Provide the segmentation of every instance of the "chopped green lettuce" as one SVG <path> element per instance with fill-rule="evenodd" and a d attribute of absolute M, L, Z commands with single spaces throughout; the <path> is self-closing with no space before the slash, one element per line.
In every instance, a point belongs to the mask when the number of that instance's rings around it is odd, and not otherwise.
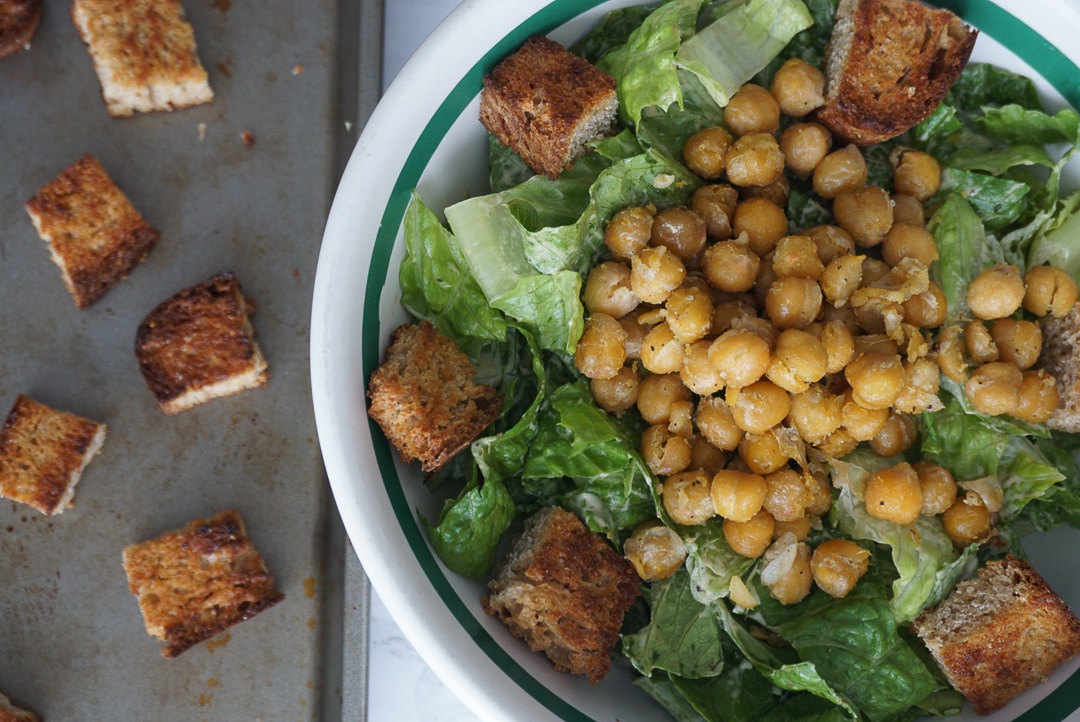
<path fill-rule="evenodd" d="M 474 465 L 470 481 L 457 498 L 446 502 L 437 523 L 427 527 L 432 545 L 448 568 L 465 576 L 480 578 L 490 573 L 495 564 L 497 548 L 515 516 L 515 506 L 504 484 L 496 478 L 480 482 Z"/>
<path fill-rule="evenodd" d="M 689 571 L 694 596 L 700 603 L 712 603 L 728 595 L 731 578 L 737 575 L 743 575 L 753 567 L 755 560 L 736 553 L 729 545 L 724 537 L 721 520 L 717 518 L 700 525 L 678 528 L 687 550 L 686 567 Z"/>

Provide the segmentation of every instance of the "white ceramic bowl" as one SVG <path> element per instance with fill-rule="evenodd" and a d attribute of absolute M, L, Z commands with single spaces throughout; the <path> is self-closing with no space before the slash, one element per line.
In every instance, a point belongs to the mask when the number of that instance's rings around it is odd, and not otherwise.
<path fill-rule="evenodd" d="M 483 74 L 532 35 L 544 33 L 566 44 L 582 36 L 609 10 L 633 3 L 628 0 L 466 0 L 426 41 L 396 79 L 365 128 L 338 189 L 324 235 L 313 304 L 311 361 L 314 402 L 322 453 L 341 516 L 371 582 L 410 641 L 451 690 L 480 716 L 490 720 L 664 720 L 668 716 L 631 682 L 631 672 L 619 666 L 596 688 L 577 677 L 556 673 L 543 655 L 532 653 L 479 607 L 484 585 L 447 571 L 431 550 L 417 514 L 437 519 L 440 503 L 421 484 L 419 469 L 404 467 L 366 415 L 365 382 L 379 362 L 392 328 L 408 319 L 399 304 L 397 271 L 403 252 L 401 222 L 412 190 L 418 187 L 427 205 L 436 211 L 466 197 L 487 192 L 486 133 L 478 121 L 478 98 Z M 1050 106 L 1067 100 L 1080 108 L 1080 7 L 1072 0 L 949 0 L 938 4 L 958 12 L 982 31 L 973 59 L 991 62 L 1034 76 Z M 1080 659 L 1057 670 L 1050 682 L 1027 693 L 988 720 L 1062 720 L 1080 706 Z M 1060 530 L 1031 540 L 1030 550 L 1037 566 L 1074 609 L 1080 609 L 1080 578 L 1071 559 L 1080 542 L 1080 531 Z"/>

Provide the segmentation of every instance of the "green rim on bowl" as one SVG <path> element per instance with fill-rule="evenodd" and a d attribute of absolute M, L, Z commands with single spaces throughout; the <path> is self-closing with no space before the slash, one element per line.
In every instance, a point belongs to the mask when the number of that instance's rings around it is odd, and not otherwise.
<path fill-rule="evenodd" d="M 556 0 L 522 22 L 500 40 L 453 86 L 412 148 L 395 183 L 385 209 L 373 249 L 365 293 L 362 329 L 364 378 L 369 378 L 379 363 L 379 351 L 383 330 L 379 317 L 380 297 L 386 282 L 390 260 L 410 197 L 432 156 L 451 126 L 478 94 L 484 73 L 532 36 L 549 32 L 584 12 L 603 4 L 607 0 Z M 431 550 L 398 478 L 390 445 L 370 418 L 374 453 L 393 511 L 416 559 L 443 602 L 483 652 L 519 686 L 559 718 L 575 722 L 593 719 L 563 700 L 526 671 L 490 636 L 457 594 Z M 1075 108 L 1080 108 L 1080 68 L 1022 21 L 989 0 L 936 0 L 937 5 L 955 12 L 1029 64 Z M 1076 709 L 1076 700 L 1080 698 L 1080 669 L 1017 720 L 1028 722 L 1064 719 Z"/>

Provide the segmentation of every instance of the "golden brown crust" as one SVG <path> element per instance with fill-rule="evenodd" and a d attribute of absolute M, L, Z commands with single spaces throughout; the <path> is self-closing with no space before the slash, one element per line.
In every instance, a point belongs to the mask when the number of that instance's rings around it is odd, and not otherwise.
<path fill-rule="evenodd" d="M 17 706 L 6 696 L 0 692 L 0 722 L 41 722 L 40 717 L 30 711 Z"/>
<path fill-rule="evenodd" d="M 558 670 L 584 675 L 595 685 L 609 672 L 611 654 L 618 640 L 623 617 L 640 593 L 640 583 L 632 567 L 597 534 L 587 529 L 576 516 L 557 507 L 548 507 L 530 518 L 509 555 L 501 561 L 495 577 L 488 585 L 492 593 L 482 600 L 486 612 L 501 619 L 513 635 L 526 641 L 533 651 L 544 651 Z"/>
<path fill-rule="evenodd" d="M 987 714 L 1001 707 L 1022 691 L 1044 680 L 1055 667 L 1080 652 L 1080 620 L 1026 561 L 1010 556 L 1003 561 L 989 562 L 976 579 L 961 583 L 949 598 L 934 609 L 923 612 L 911 627 L 925 642 L 953 686 L 967 697 L 978 714 Z"/>
<path fill-rule="evenodd" d="M 40 189 L 25 205 L 41 238 L 47 242 L 53 259 L 62 270 L 65 283 L 80 309 L 85 309 L 125 277 L 148 254 L 158 239 L 158 232 L 145 221 L 95 158 L 87 154 L 66 169 L 54 180 Z"/>
<path fill-rule="evenodd" d="M 617 109 L 616 80 L 584 59 L 565 50 L 560 44 L 542 36 L 528 39 L 519 50 L 502 61 L 484 78 L 480 106 L 480 118 L 485 127 L 504 145 L 511 147 L 536 171 L 555 178 L 581 154 L 583 143 L 601 135 L 613 126 Z"/>
<path fill-rule="evenodd" d="M 1043 323 L 1043 348 L 1039 360 L 1040 366 L 1055 378 L 1059 397 L 1057 407 L 1046 424 L 1054 429 L 1071 433 L 1080 433 L 1080 303 L 1062 318 L 1047 317 Z"/>
<path fill-rule="evenodd" d="M 31 41 L 39 25 L 41 16 L 41 0 L 0 0 L 0 60 L 21 50 Z"/>
<path fill-rule="evenodd" d="M 825 105 L 815 111 L 814 119 L 829 128 L 840 141 L 866 145 L 886 140 L 901 134 L 931 114 L 962 71 L 973 49 L 978 33 L 949 11 L 929 8 L 913 0 L 847 0 L 840 5 L 833 37 L 827 50 L 826 63 L 828 85 Z M 851 13 L 851 24 L 840 22 L 844 13 Z M 843 61 L 830 57 L 837 53 L 843 54 Z"/>
<path fill-rule="evenodd" d="M 231 273 L 222 273 L 179 292 L 159 305 L 146 316 L 136 332 L 135 352 L 143 377 L 162 410 L 171 415 L 207 400 L 265 384 L 268 377 L 267 364 L 253 338 L 254 333 L 248 318 L 248 303 L 244 297 L 238 279 Z"/>
<path fill-rule="evenodd" d="M 180 0 L 72 0 L 71 17 L 82 39 L 87 45 L 100 81 L 108 112 L 115 117 L 127 117 L 138 111 L 171 110 L 211 102 L 213 98 L 207 74 L 198 57 L 193 29 L 186 19 Z"/>
<path fill-rule="evenodd" d="M 60 514 L 68 504 L 84 467 L 100 447 L 106 429 L 103 425 L 75 415 L 56 410 L 20 394 L 0 430 L 0 496 L 27 504 L 45 514 Z"/>
<path fill-rule="evenodd" d="M 384 363 L 372 376 L 368 384 L 369 414 L 379 425 L 407 463 L 420 459 L 424 472 L 434 473 L 472 442 L 501 413 L 501 395 L 491 386 L 473 384 L 475 370 L 470 360 L 449 338 L 438 332 L 430 322 L 423 321 L 417 324 L 400 326 L 393 332 Z"/>
<path fill-rule="evenodd" d="M 162 654 L 167 658 L 173 658 L 198 643 L 210 638 L 282 601 L 285 596 L 274 589 L 274 579 L 268 572 L 261 556 L 248 538 L 241 516 L 236 511 L 223 511 L 210 518 L 193 520 L 180 530 L 169 532 L 150 540 L 123 549 L 123 563 L 131 592 L 137 596 L 147 631 L 165 642 Z"/>

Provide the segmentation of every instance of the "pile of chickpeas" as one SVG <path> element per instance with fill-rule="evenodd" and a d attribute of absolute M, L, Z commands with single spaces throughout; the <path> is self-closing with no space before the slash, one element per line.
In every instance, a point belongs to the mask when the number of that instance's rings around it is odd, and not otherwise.
<path fill-rule="evenodd" d="M 592 269 L 582 294 L 588 317 L 575 354 L 576 367 L 589 378 L 596 403 L 614 415 L 635 407 L 648 426 L 641 439 L 642 456 L 662 484 L 661 498 L 671 521 L 688 527 L 722 516 L 724 536 L 734 552 L 766 561 L 762 576 L 772 595 L 785 604 L 801 601 L 815 583 L 833 596 L 844 596 L 868 567 L 868 552 L 852 542 L 821 544 L 812 552 L 803 541 L 832 505 L 832 483 L 825 473 L 811 471 L 808 458 L 843 457 L 865 441 L 879 456 L 890 457 L 912 446 L 918 433 L 913 415 L 942 408 L 938 395 L 941 372 L 962 383 L 977 409 L 1043 422 L 1058 401 L 1052 376 L 1031 369 L 1042 347 L 1037 323 L 1008 319 L 1022 304 L 1032 313 L 1062 315 L 1076 302 L 1076 286 L 1066 274 L 1049 267 L 1034 269 L 1022 280 L 1014 267 L 994 267 L 974 280 L 967 299 L 976 321 L 939 330 L 946 320 L 946 296 L 928 273 L 939 252 L 933 235 L 925 229 L 924 203 L 940 190 L 941 166 L 927 153 L 901 147 L 892 151 L 894 194 L 867 184 L 867 163 L 857 145 L 833 149 L 831 132 L 817 123 L 798 121 L 823 103 L 824 77 L 819 70 L 796 58 L 782 66 L 769 88 L 743 85 L 724 110 L 724 127 L 709 127 L 693 135 L 682 148 L 685 164 L 704 181 L 685 208 L 626 207 L 611 218 L 604 239 L 611 256 Z M 875 517 L 910 525 L 920 514 L 943 515 L 946 530 L 959 545 L 986 535 L 975 494 L 958 497 L 956 483 L 941 466 L 902 464 L 873 476 L 866 488 L 866 510 Z M 687 556 L 678 535 L 657 520 L 635 531 L 625 545 L 627 557 L 647 582 L 668 577 L 680 567 Z M 810 182 L 818 196 L 831 203 L 836 223 L 788 232 L 789 175 Z M 731 587 L 747 605 L 752 596 L 739 579 Z M 795 120 L 778 135 L 782 114 Z"/>

